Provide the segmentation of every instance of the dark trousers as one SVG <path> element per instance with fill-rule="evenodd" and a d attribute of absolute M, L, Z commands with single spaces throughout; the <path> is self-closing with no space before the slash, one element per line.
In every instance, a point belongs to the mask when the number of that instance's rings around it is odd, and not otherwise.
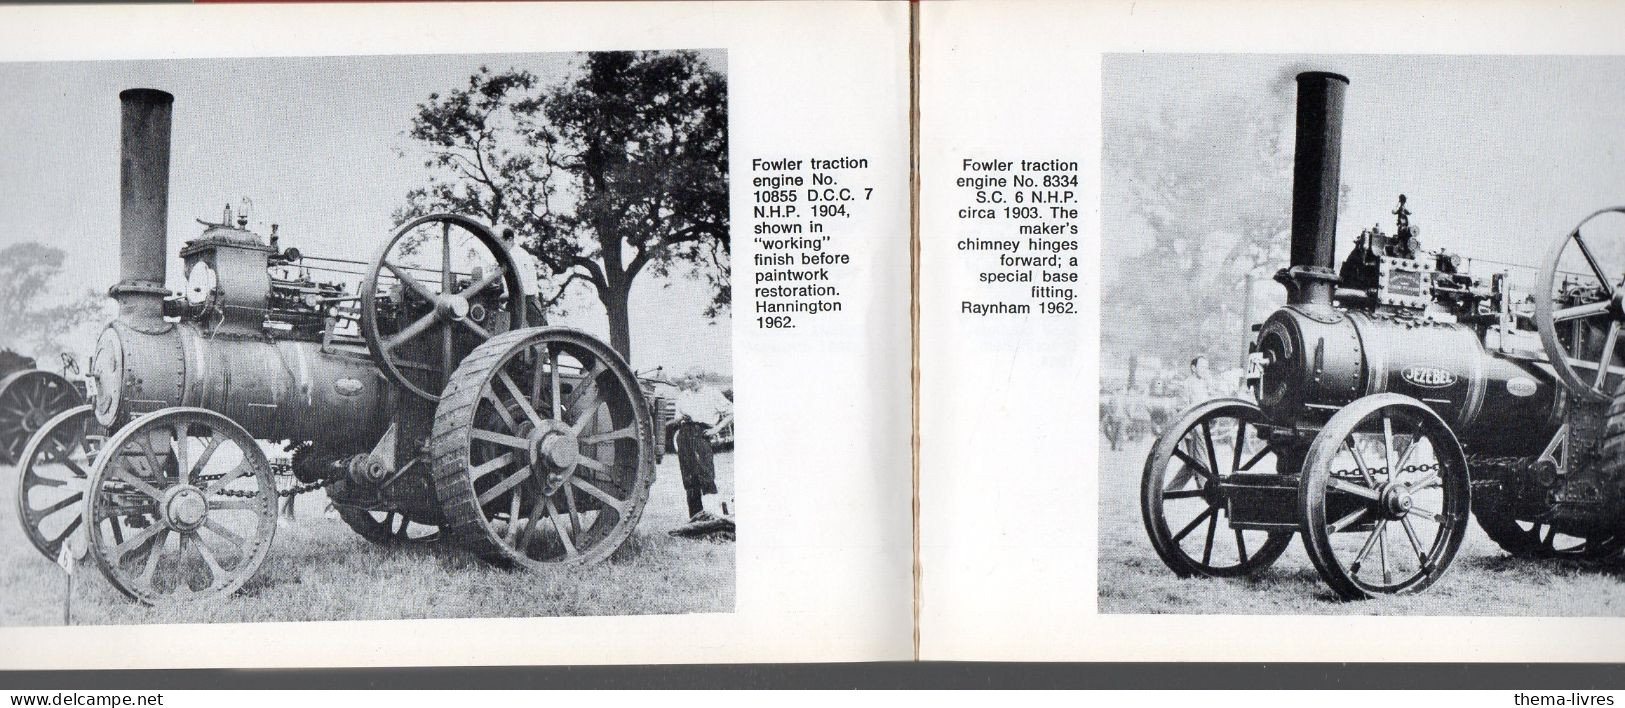
<path fill-rule="evenodd" d="M 535 295 L 528 295 L 523 297 L 525 304 L 525 327 L 532 327 L 545 326 L 547 322 L 545 311 L 542 307 L 539 297 Z"/>
<path fill-rule="evenodd" d="M 674 441 L 679 463 L 681 476 L 687 498 L 688 512 L 691 517 L 703 509 L 701 499 L 704 494 L 714 494 L 718 492 L 715 482 L 715 470 L 712 447 L 706 435 L 707 426 L 692 421 L 680 425 L 674 436 Z"/>

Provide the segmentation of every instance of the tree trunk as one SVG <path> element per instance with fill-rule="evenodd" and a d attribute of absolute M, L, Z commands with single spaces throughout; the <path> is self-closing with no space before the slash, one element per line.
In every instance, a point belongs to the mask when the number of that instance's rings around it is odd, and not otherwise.
<path fill-rule="evenodd" d="M 628 302 L 628 293 L 625 289 L 609 288 L 600 292 L 600 299 L 605 308 L 609 327 L 610 344 L 630 365 L 631 353 Z"/>
<path fill-rule="evenodd" d="M 595 230 L 598 234 L 601 266 L 605 283 L 599 290 L 600 299 L 605 308 L 609 327 L 610 344 L 630 365 L 631 351 L 628 304 L 633 279 L 626 271 L 621 256 L 622 243 L 619 236 L 613 235 L 616 231 L 613 223 L 595 223 Z"/>

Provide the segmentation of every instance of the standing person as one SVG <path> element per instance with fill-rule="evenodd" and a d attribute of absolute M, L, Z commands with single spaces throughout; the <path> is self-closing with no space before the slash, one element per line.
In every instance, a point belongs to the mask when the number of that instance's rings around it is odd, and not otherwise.
<path fill-rule="evenodd" d="M 1205 355 L 1199 354 L 1189 361 L 1189 376 L 1185 385 L 1185 393 L 1189 405 L 1194 405 L 1214 398 L 1217 391 L 1208 363 L 1208 359 Z"/>
<path fill-rule="evenodd" d="M 1142 433 L 1151 431 L 1151 416 L 1145 393 L 1137 382 L 1128 382 L 1116 401 L 1126 421 L 1127 437 L 1128 441 L 1136 441 Z"/>
<path fill-rule="evenodd" d="M 677 428 L 673 437 L 673 446 L 678 458 L 690 521 L 700 521 L 706 513 L 704 497 L 717 495 L 713 450 L 706 436 L 708 426 L 693 420 L 685 418 L 676 422 Z"/>
<path fill-rule="evenodd" d="M 1191 407 L 1214 398 L 1215 391 L 1211 374 L 1208 368 L 1208 360 L 1205 355 L 1199 354 L 1189 361 L 1189 375 L 1184 384 L 1184 394 L 1187 408 Z M 1180 461 L 1180 465 L 1172 477 L 1167 488 L 1174 490 L 1182 489 L 1197 473 Z M 1207 459 L 1204 452 L 1195 439 L 1187 437 L 1180 442 L 1194 459 Z M 1206 483 L 1202 477 L 1196 477 L 1198 489 Z M 1213 474 L 1218 474 L 1218 470 L 1212 470 Z"/>
<path fill-rule="evenodd" d="M 515 229 L 504 226 L 501 237 L 514 262 L 520 284 L 522 296 L 526 304 L 526 326 L 537 326 L 545 323 L 545 316 L 541 306 L 539 290 L 539 273 L 535 257 L 517 241 Z"/>
<path fill-rule="evenodd" d="M 678 419 L 673 439 L 675 451 L 678 457 L 691 523 L 726 516 L 726 511 L 718 505 L 713 452 L 708 433 L 724 419 L 732 404 L 714 389 L 703 388 L 698 382 L 685 382 L 677 399 Z"/>
<path fill-rule="evenodd" d="M 1102 385 L 1100 393 L 1099 411 L 1102 433 L 1110 443 L 1110 449 L 1114 451 L 1118 450 L 1125 423 L 1122 415 L 1123 407 L 1119 394 Z"/>

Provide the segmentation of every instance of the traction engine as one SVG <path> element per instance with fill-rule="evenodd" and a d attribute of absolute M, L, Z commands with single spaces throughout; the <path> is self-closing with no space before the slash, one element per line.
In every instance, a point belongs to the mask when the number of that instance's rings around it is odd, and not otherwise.
<path fill-rule="evenodd" d="M 64 352 L 61 372 L 38 368 L 34 359 L 8 349 L 0 351 L 0 464 L 16 464 L 30 437 L 55 415 L 84 402 L 84 387 L 71 378 L 79 372 L 77 360 Z"/>
<path fill-rule="evenodd" d="M 1423 250 L 1404 195 L 1400 195 L 1393 235 L 1374 225 L 1361 233 L 1343 263 L 1334 264 L 1343 102 L 1349 80 L 1334 73 L 1298 74 L 1293 204 L 1289 266 L 1275 276 L 1287 289 L 1287 304 L 1258 325 L 1252 349 L 1254 401 L 1228 398 L 1203 402 L 1187 411 L 1155 442 L 1143 472 L 1141 502 L 1144 523 L 1157 554 L 1178 576 L 1244 577 L 1271 565 L 1299 532 L 1321 579 L 1346 600 L 1421 591 L 1444 575 L 1462 541 L 1471 514 L 1490 537 L 1514 556 L 1608 557 L 1625 546 L 1625 348 L 1617 345 L 1625 313 L 1625 266 L 1599 257 L 1603 245 L 1582 235 L 1625 208 L 1601 209 L 1548 248 L 1532 291 L 1519 292 L 1509 271 L 1474 278 L 1456 254 Z"/>
<path fill-rule="evenodd" d="M 165 287 L 170 129 L 173 96 L 153 89 L 122 91 L 121 280 L 110 289 L 120 314 L 101 334 L 87 381 L 91 399 L 44 422 L 20 453 L 19 516 L 28 537 L 53 560 L 70 537 L 81 532 L 106 579 L 131 598 L 151 604 L 223 597 L 243 588 L 264 561 L 275 531 L 278 498 L 323 487 L 343 520 L 367 540 L 389 544 L 444 538 L 499 566 L 532 568 L 601 562 L 617 551 L 636 528 L 652 483 L 657 452 L 649 402 L 628 364 L 604 342 L 577 330 L 547 326 L 526 303 L 511 253 L 490 227 L 463 215 L 435 214 L 409 221 L 383 243 L 370 263 L 318 257 L 282 246 L 274 224 L 268 238 L 249 230 L 247 215 L 227 212 L 180 249 L 186 291 L 174 295 Z M 346 264 L 363 266 L 358 287 L 321 280 Z M 278 468 L 298 479 L 279 491 Z"/>

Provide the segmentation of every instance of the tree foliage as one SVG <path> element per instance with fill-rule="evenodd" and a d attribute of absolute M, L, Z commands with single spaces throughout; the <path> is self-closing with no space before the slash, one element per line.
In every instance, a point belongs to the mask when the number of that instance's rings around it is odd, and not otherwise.
<path fill-rule="evenodd" d="M 96 320 L 101 316 L 105 296 L 92 291 L 84 291 L 65 299 L 60 296 L 53 298 L 53 292 L 62 273 L 65 253 L 62 249 L 35 242 L 22 242 L 0 249 L 0 348 L 16 350 L 42 360 L 54 357 L 66 349 L 63 339 L 78 326 Z"/>
<path fill-rule="evenodd" d="M 1291 95 L 1285 92 L 1267 105 L 1255 105 L 1235 96 L 1218 96 L 1199 106 L 1187 105 L 1107 122 L 1104 167 L 1109 209 L 1119 209 L 1130 233 L 1107 233 L 1103 256 L 1113 265 L 1104 286 L 1106 321 L 1119 323 L 1103 327 L 1107 353 L 1122 358 L 1130 353 L 1151 354 L 1176 363 L 1203 353 L 1220 367 L 1238 362 L 1247 340 L 1243 311 L 1248 277 L 1255 283 L 1250 318 L 1256 320 L 1282 299 L 1279 288 L 1268 285 L 1271 276 L 1288 261 L 1293 152 Z"/>
<path fill-rule="evenodd" d="M 605 308 L 613 347 L 630 356 L 628 295 L 639 275 L 695 277 L 709 283 L 714 297 L 705 314 L 718 317 L 730 307 L 726 84 L 722 76 L 694 52 L 602 52 L 586 55 L 572 76 L 548 85 L 526 70 L 495 72 L 483 66 L 461 88 L 431 95 L 416 111 L 407 135 L 428 149 L 426 184 L 407 195 L 407 206 L 396 215 L 401 221 L 434 211 L 458 211 L 519 230 L 525 245 L 552 274 L 551 306 L 576 282 L 590 283 Z"/>

